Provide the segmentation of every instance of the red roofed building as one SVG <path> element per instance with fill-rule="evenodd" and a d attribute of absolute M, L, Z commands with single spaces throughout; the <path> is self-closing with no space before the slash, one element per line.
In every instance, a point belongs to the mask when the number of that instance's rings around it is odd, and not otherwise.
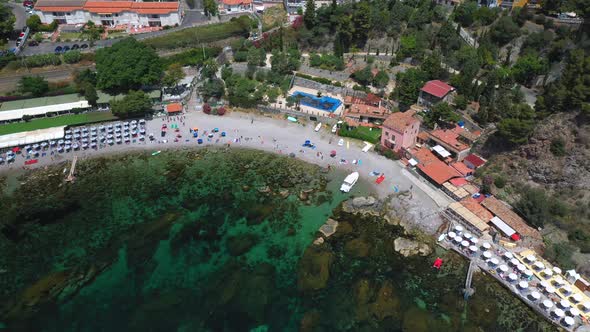
<path fill-rule="evenodd" d="M 457 126 L 451 129 L 445 129 L 439 128 L 429 132 L 429 138 L 437 144 L 440 145 L 453 154 L 457 161 L 461 161 L 470 153 L 471 144 L 480 136 L 461 127 Z"/>
<path fill-rule="evenodd" d="M 461 174 L 452 167 L 446 164 L 436 157 L 428 148 L 423 147 L 421 148 L 415 148 L 408 151 L 417 163 L 417 167 L 425 176 L 438 185 L 441 185 L 453 178 L 461 177 Z"/>
<path fill-rule="evenodd" d="M 439 80 L 433 80 L 427 82 L 420 91 L 418 99 L 418 105 L 429 107 L 437 103 L 442 101 L 447 102 L 451 102 L 455 88 L 451 86 L 446 83 Z"/>
<path fill-rule="evenodd" d="M 381 98 L 373 94 L 368 94 L 366 98 L 362 98 L 351 96 L 346 96 L 344 102 L 345 108 L 343 116 L 348 124 L 352 126 L 360 126 L 381 127 L 387 117 L 391 114 L 391 110 L 383 104 Z"/>
<path fill-rule="evenodd" d="M 381 145 L 394 151 L 398 152 L 403 149 L 407 149 L 412 147 L 416 144 L 416 140 L 420 126 L 420 122 L 415 116 L 415 110 L 409 110 L 405 112 L 397 112 L 389 115 L 383 124 L 382 128 Z"/>
<path fill-rule="evenodd" d="M 469 168 L 476 169 L 480 167 L 485 164 L 486 160 L 474 154 L 469 154 L 463 161 Z"/>
<path fill-rule="evenodd" d="M 182 10 L 178 1 L 168 2 L 147 2 L 125 1 L 97 1 L 75 0 L 38 0 L 34 8 L 34 12 L 40 17 L 42 23 L 49 24 L 55 20 L 60 24 L 84 24 L 90 21 L 98 25 L 109 26 L 114 26 L 123 25 L 152 27 L 169 26 L 173 26 L 181 23 L 182 17 Z"/>
<path fill-rule="evenodd" d="M 465 177 L 473 175 L 473 172 L 474 170 L 468 167 L 462 162 L 455 162 L 450 164 L 451 166 L 452 167 L 460 173 L 461 173 L 461 175 Z"/>
<path fill-rule="evenodd" d="M 219 12 L 222 14 L 230 14 L 244 12 L 253 12 L 253 7 L 252 0 L 219 0 Z"/>

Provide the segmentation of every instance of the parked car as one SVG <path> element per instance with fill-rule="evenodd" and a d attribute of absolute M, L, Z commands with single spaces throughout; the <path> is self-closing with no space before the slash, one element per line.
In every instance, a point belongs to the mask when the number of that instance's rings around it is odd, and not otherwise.
<path fill-rule="evenodd" d="M 68 46 L 64 46 L 62 49 L 62 53 L 64 53 L 70 50 L 70 47 Z"/>
<path fill-rule="evenodd" d="M 73 50 L 79 49 L 81 47 L 77 44 L 73 44 L 71 48 Z"/>
<path fill-rule="evenodd" d="M 28 45 L 31 46 L 38 46 L 39 44 L 38 42 L 33 40 L 34 41 L 29 41 Z"/>
<path fill-rule="evenodd" d="M 35 3 L 31 0 L 26 0 L 23 2 L 23 6 L 28 7 L 32 7 L 34 4 Z"/>
<path fill-rule="evenodd" d="M 88 48 L 88 45 L 87 44 L 84 44 L 80 45 L 81 50 L 82 49 L 84 49 Z"/>
<path fill-rule="evenodd" d="M 56 55 L 57 54 L 58 54 L 62 52 L 62 48 L 61 46 L 57 46 L 54 51 Z"/>
<path fill-rule="evenodd" d="M 26 12 L 29 14 L 33 14 L 33 8 L 31 7 L 27 7 Z"/>

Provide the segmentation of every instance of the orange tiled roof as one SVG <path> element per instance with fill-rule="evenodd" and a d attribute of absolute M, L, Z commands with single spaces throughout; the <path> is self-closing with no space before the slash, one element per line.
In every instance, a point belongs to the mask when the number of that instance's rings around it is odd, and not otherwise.
<path fill-rule="evenodd" d="M 252 0 L 223 0 L 223 4 L 228 5 L 234 5 L 247 4 L 251 4 L 252 2 Z"/>
<path fill-rule="evenodd" d="M 402 133 L 410 126 L 414 124 L 419 124 L 419 120 L 414 117 L 415 111 L 413 110 L 409 110 L 405 112 L 397 112 L 390 115 L 384 122 L 383 126 L 396 131 Z"/>
<path fill-rule="evenodd" d="M 484 199 L 481 204 L 485 207 L 495 215 L 501 219 L 518 233 L 523 236 L 531 237 L 537 239 L 543 239 L 539 231 L 531 227 L 519 216 L 514 212 L 508 204 L 504 202 L 499 200 L 492 196 L 491 196 Z"/>
<path fill-rule="evenodd" d="M 438 184 L 440 185 L 449 180 L 456 177 L 460 177 L 462 175 L 450 166 L 439 160 L 429 149 L 422 147 L 422 148 L 410 150 L 414 158 L 417 159 L 418 163 L 417 167 L 426 175 Z"/>
<path fill-rule="evenodd" d="M 391 112 L 390 110 L 384 107 L 379 107 L 363 104 L 352 104 L 349 110 L 347 110 L 348 113 L 369 115 L 380 116 L 384 118 Z"/>
<path fill-rule="evenodd" d="M 484 207 L 477 201 L 471 197 L 467 197 L 460 201 L 461 204 L 470 211 L 472 212 L 486 223 L 490 221 L 493 217 L 493 214 Z"/>
<path fill-rule="evenodd" d="M 469 167 L 462 162 L 455 162 L 450 165 L 464 176 L 466 176 L 471 173 L 473 173 L 474 170 L 469 168 Z"/>
<path fill-rule="evenodd" d="M 450 149 L 454 151 L 461 151 L 471 148 L 468 144 L 458 140 L 459 135 L 464 129 L 458 126 L 454 127 L 456 128 L 450 129 L 436 129 L 430 132 L 429 134 L 435 141 L 439 141 L 443 144 L 445 148 Z"/>
<path fill-rule="evenodd" d="M 55 12 L 71 12 L 77 10 L 81 10 L 84 8 L 80 6 L 57 7 L 43 6 L 37 6 L 39 7 L 35 7 L 35 10 L 46 12 L 50 11 Z"/>
<path fill-rule="evenodd" d="M 166 14 L 171 12 L 178 11 L 179 6 L 178 2 L 144 2 L 122 1 L 87 1 L 80 6 L 68 6 L 58 5 L 58 2 L 48 1 L 44 1 L 41 6 L 35 7 L 38 10 L 46 12 L 48 11 L 67 12 L 78 10 L 85 10 L 92 13 L 119 13 L 125 11 L 136 12 L 142 14 Z M 62 0 L 59 4 L 64 4 Z"/>

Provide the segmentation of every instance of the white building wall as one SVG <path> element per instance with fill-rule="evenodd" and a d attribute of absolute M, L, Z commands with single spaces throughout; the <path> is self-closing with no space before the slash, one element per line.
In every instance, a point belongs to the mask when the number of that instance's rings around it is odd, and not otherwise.
<path fill-rule="evenodd" d="M 91 21 L 98 25 L 101 25 L 103 20 L 112 20 L 116 26 L 126 24 L 148 26 L 150 22 L 161 22 L 161 26 L 173 26 L 181 23 L 181 16 L 179 12 L 172 12 L 168 14 L 160 14 L 158 18 L 153 18 L 149 15 L 139 14 L 135 12 L 126 11 L 116 14 L 112 14 L 111 17 L 104 17 L 104 15 L 97 14 L 82 10 L 78 10 L 60 15 L 54 16 L 52 12 L 34 11 L 40 18 L 42 23 L 47 24 L 52 23 L 54 19 L 63 20 L 64 18 L 67 24 L 84 24 Z"/>

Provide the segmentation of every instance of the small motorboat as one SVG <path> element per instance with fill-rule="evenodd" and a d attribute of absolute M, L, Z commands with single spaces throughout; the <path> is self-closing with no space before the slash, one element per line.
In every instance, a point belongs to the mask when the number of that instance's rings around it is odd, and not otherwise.
<path fill-rule="evenodd" d="M 383 182 L 385 178 L 384 174 L 382 174 L 378 177 L 377 178 L 375 182 L 378 184 L 382 183 Z"/>
<path fill-rule="evenodd" d="M 322 125 L 322 123 L 318 123 L 315 128 L 314 130 L 317 132 L 321 129 Z"/>
<path fill-rule="evenodd" d="M 336 124 L 332 127 L 331 131 L 332 133 L 336 133 L 338 128 L 337 124 Z"/>
<path fill-rule="evenodd" d="M 357 172 L 353 172 L 346 177 L 343 182 L 340 189 L 343 192 L 348 193 L 356 183 L 357 182 L 359 177 L 359 173 Z"/>
<path fill-rule="evenodd" d="M 344 139 L 340 139 L 338 142 L 338 146 L 343 146 L 344 144 Z"/>
<path fill-rule="evenodd" d="M 154 152 L 150 155 L 154 156 L 158 155 L 162 152 L 159 150 Z"/>

